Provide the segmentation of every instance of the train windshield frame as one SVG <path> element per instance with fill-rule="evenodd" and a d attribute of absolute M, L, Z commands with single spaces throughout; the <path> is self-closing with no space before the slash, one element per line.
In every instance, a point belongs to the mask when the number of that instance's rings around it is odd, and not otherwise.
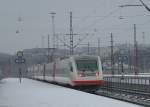
<path fill-rule="evenodd" d="M 98 70 L 98 60 L 94 59 L 78 59 L 77 61 L 76 59 L 76 64 L 77 70 L 82 71 L 92 71 L 90 72 L 94 71 L 93 72 Z"/>

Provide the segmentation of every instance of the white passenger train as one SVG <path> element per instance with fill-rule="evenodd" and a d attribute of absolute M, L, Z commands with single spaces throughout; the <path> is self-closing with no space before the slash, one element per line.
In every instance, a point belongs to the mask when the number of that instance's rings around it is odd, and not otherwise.
<path fill-rule="evenodd" d="M 55 82 L 60 84 L 64 84 L 74 86 L 80 86 L 85 85 L 83 86 L 92 85 L 98 85 L 103 84 L 103 77 L 102 70 L 101 61 L 99 56 L 93 56 L 88 55 L 84 56 L 73 56 L 66 59 L 61 60 L 57 60 L 54 62 L 46 64 L 40 64 L 33 66 L 29 67 L 28 70 L 29 75 L 31 78 L 43 80 L 51 82 Z"/>

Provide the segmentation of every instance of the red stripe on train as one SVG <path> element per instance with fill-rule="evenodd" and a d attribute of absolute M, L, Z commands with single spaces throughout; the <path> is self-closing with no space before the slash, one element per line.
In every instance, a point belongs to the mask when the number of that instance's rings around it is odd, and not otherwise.
<path fill-rule="evenodd" d="M 75 81 L 71 81 L 73 82 L 75 86 L 84 85 L 99 85 L 104 84 L 104 81 L 102 80 L 77 80 Z"/>

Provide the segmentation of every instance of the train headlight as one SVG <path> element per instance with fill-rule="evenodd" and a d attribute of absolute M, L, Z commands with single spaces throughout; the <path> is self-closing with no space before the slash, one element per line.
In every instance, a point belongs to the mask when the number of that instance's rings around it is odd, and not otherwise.
<path fill-rule="evenodd" d="M 78 73 L 79 77 L 84 77 L 84 73 L 79 73 L 79 75 Z"/>
<path fill-rule="evenodd" d="M 79 77 L 83 77 L 83 75 L 81 74 L 79 74 Z"/>
<path fill-rule="evenodd" d="M 95 75 L 97 76 L 95 77 L 99 77 L 100 75 L 98 71 L 97 71 Z"/>

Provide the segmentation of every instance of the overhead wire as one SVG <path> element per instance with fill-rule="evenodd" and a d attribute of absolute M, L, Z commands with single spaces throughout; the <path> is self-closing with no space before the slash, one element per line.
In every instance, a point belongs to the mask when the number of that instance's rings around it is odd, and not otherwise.
<path fill-rule="evenodd" d="M 96 25 L 99 20 L 101 21 L 104 20 L 113 14 L 117 12 L 115 11 L 118 11 L 118 6 L 117 9 L 115 9 L 110 12 L 100 20 L 101 19 L 96 20 L 91 24 L 88 26 L 84 28 L 83 28 L 80 30 L 79 31 L 81 31 L 81 30 L 84 31 L 85 30 L 90 27 L 95 25 L 95 23 Z M 80 39 L 76 45 L 75 44 L 74 48 L 78 46 L 81 42 L 87 38 L 87 36 L 88 36 L 90 35 L 86 35 L 81 39 Z"/>
<path fill-rule="evenodd" d="M 81 21 L 83 23 L 84 22 L 91 17 L 91 14 L 90 14 L 86 15 L 87 16 L 80 18 L 81 17 L 77 17 L 81 19 L 80 20 L 77 25 L 75 23 L 74 27 L 78 27 Z M 95 13 L 95 12 L 94 11 L 94 13 Z"/>
<path fill-rule="evenodd" d="M 88 15 L 81 19 L 80 21 L 84 22 L 85 21 L 89 18 L 94 17 L 100 18 L 96 20 L 94 22 L 87 26 L 80 29 L 79 32 L 82 31 L 82 32 L 89 28 L 94 26 L 95 25 L 100 21 L 102 21 L 108 18 L 119 10 L 121 9 L 117 7 L 117 8 L 111 11 L 105 16 L 94 16 Z M 84 35 L 84 37 L 78 41 L 78 43 L 74 46 L 77 47 L 77 45 L 78 45 L 90 35 Z M 131 17 L 144 16 L 146 15 L 141 15 L 143 14 L 139 15 L 127 16 L 123 16 L 125 17 L 129 17 L 127 18 Z M 113 15 L 112 17 L 114 17 Z M 76 24 L 75 26 L 77 26 Z M 113 26 L 113 28 L 114 28 L 114 27 Z M 109 29 L 110 29 L 110 28 L 109 27 Z"/>
<path fill-rule="evenodd" d="M 92 26 L 93 26 L 99 22 L 97 21 L 102 21 L 109 17 L 113 14 L 119 10 L 118 6 L 117 8 L 108 13 L 107 15 L 102 18 L 96 20 L 91 24 L 79 30 L 79 31 L 83 31 L 86 30 L 86 29 L 91 27 Z"/>

